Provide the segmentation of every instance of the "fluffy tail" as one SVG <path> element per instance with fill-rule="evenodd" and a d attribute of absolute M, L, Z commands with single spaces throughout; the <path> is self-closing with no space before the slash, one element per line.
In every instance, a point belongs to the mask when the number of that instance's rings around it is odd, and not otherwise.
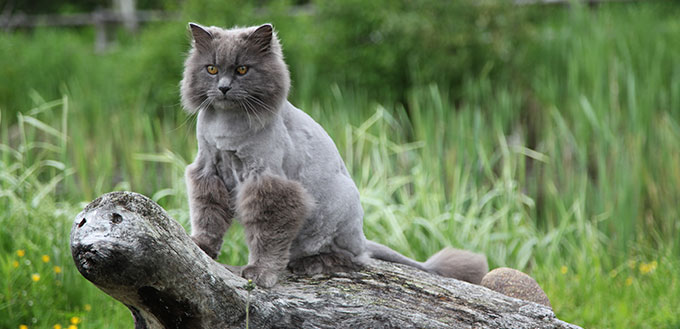
<path fill-rule="evenodd" d="M 481 280 L 488 271 L 488 264 L 484 255 L 462 250 L 447 247 L 429 258 L 426 262 L 422 263 L 408 258 L 389 248 L 381 244 L 371 241 L 367 241 L 367 246 L 370 257 L 377 259 L 408 265 L 432 273 L 476 284 L 480 284 Z"/>

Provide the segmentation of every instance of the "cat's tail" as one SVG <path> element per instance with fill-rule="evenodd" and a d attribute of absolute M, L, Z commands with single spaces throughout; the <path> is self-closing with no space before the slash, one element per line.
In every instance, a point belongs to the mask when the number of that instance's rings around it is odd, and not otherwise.
<path fill-rule="evenodd" d="M 488 266 L 486 258 L 484 255 L 448 247 L 431 256 L 426 262 L 419 262 L 411 259 L 381 244 L 369 240 L 367 243 L 367 248 L 371 258 L 408 265 L 432 273 L 476 284 L 480 284 L 483 277 L 488 271 Z"/>

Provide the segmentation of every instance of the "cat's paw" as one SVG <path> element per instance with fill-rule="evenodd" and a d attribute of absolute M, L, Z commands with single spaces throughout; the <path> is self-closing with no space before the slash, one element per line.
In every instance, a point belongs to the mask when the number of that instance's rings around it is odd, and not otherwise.
<path fill-rule="evenodd" d="M 276 284 L 278 280 L 278 272 L 269 268 L 267 268 L 255 265 L 249 265 L 244 267 L 241 273 L 244 278 L 253 280 L 257 286 L 265 288 L 270 288 Z"/>
<path fill-rule="evenodd" d="M 191 238 L 205 253 L 213 259 L 216 259 L 219 254 L 220 248 L 221 246 L 214 244 L 216 243 L 211 243 L 209 240 L 204 237 L 200 236 L 196 236 L 192 235 Z"/>
<path fill-rule="evenodd" d="M 322 273 L 324 269 L 323 263 L 318 255 L 313 256 L 301 258 L 290 261 L 287 267 L 293 273 L 297 275 L 303 275 L 310 276 Z"/>

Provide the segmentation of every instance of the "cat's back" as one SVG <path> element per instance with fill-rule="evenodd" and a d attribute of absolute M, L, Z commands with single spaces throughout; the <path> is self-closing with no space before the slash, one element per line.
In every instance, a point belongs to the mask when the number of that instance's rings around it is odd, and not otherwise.
<path fill-rule="evenodd" d="M 288 132 L 295 149 L 293 156 L 300 160 L 305 160 L 305 166 L 319 166 L 320 168 L 315 170 L 322 170 L 327 173 L 333 173 L 345 176 L 349 176 L 343 161 L 332 139 L 319 123 L 318 123 L 306 113 L 287 102 L 282 106 L 281 113 L 283 122 Z"/>

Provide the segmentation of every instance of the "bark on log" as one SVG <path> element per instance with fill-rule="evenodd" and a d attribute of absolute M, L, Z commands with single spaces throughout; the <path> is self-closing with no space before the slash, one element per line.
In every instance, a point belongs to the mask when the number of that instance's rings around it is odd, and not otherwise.
<path fill-rule="evenodd" d="M 129 192 L 111 192 L 93 201 L 75 218 L 70 239 L 73 258 L 80 273 L 99 288 L 124 304 L 132 311 L 136 328 L 245 328 L 247 318 L 250 328 L 580 328 L 559 320 L 549 308 L 530 302 L 508 297 L 483 287 L 430 274 L 405 266 L 379 261 L 359 272 L 307 277 L 284 274 L 278 285 L 271 289 L 246 289 L 247 282 L 207 256 L 193 243 L 180 224 L 170 218 L 160 206 L 142 195 Z"/>

